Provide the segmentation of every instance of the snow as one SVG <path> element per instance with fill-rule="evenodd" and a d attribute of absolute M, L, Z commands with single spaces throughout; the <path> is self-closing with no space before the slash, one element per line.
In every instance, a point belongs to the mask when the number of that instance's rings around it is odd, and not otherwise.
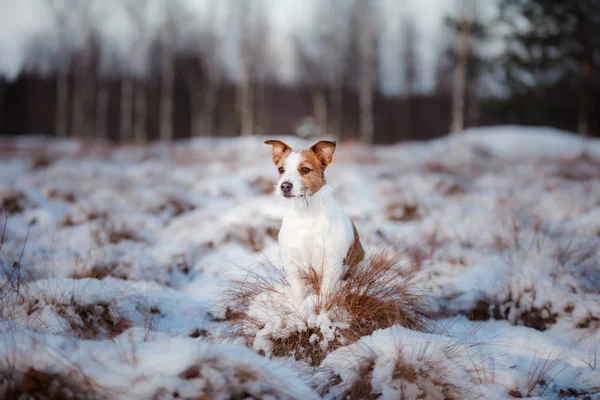
<path fill-rule="evenodd" d="M 57 141 L 40 137 L 1 142 L 15 147 L 0 160 L 0 204 L 2 208 L 0 262 L 0 375 L 10 365 L 22 374 L 30 367 L 52 374 L 69 374 L 74 368 L 117 394 L 111 398 L 170 398 L 174 396 L 227 398 L 244 393 L 259 398 L 338 398 L 358 384 L 382 398 L 441 398 L 448 393 L 460 398 L 510 399 L 518 393 L 524 397 L 565 398 L 600 395 L 600 242 L 600 141 L 550 129 L 509 126 L 469 130 L 459 137 L 370 148 L 354 143 L 340 143 L 326 175 L 338 201 L 354 221 L 368 254 L 387 244 L 415 266 L 414 292 L 430 294 L 439 313 L 434 333 L 417 332 L 397 325 L 379 330 L 352 343 L 341 341 L 338 332 L 349 327 L 344 309 L 319 310 L 319 299 L 311 294 L 301 306 L 291 307 L 289 288 L 283 284 L 277 238 L 284 207 L 270 192 L 278 176 L 263 138 L 200 139 L 144 148 L 103 146 L 91 148 L 73 141 Z M 231 338 L 223 296 L 235 282 L 251 274 L 270 278 L 277 291 L 266 291 L 251 299 L 247 314 L 259 324 L 244 326 L 243 336 Z M 324 351 L 321 363 L 274 352 L 274 341 L 301 332 L 310 332 L 308 342 Z M 297 138 L 280 137 L 294 147 L 312 145 Z"/>

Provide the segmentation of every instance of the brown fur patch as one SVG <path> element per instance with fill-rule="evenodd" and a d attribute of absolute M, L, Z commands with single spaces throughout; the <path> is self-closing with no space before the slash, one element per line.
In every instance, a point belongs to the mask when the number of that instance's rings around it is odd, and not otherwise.
<path fill-rule="evenodd" d="M 302 158 L 298 166 L 298 171 L 302 180 L 304 189 L 312 194 L 316 193 L 316 192 L 327 183 L 324 174 L 325 167 L 315 153 L 310 149 L 308 150 L 304 150 L 301 154 Z"/>
<path fill-rule="evenodd" d="M 282 160 L 292 151 L 291 147 L 283 142 L 276 140 L 269 140 L 264 142 L 265 144 L 272 145 L 272 159 L 275 165 L 279 167 Z"/>
<path fill-rule="evenodd" d="M 363 259 L 365 254 L 364 250 L 360 241 L 359 235 L 354 223 L 352 223 L 353 227 L 354 237 L 354 242 L 350 247 L 348 251 L 347 255 L 343 263 L 351 268 L 356 267 Z"/>

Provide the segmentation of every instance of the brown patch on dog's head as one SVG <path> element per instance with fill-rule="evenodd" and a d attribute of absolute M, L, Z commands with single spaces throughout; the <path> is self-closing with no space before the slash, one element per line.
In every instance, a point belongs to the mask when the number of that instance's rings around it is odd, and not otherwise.
<path fill-rule="evenodd" d="M 298 166 L 298 172 L 302 181 L 303 185 L 305 191 L 312 194 L 316 193 L 320 188 L 326 184 L 326 180 L 324 175 L 324 171 L 326 166 L 312 149 L 304 150 L 301 154 L 302 158 Z"/>
<path fill-rule="evenodd" d="M 263 142 L 268 145 L 272 145 L 272 159 L 275 165 L 279 167 L 282 160 L 291 152 L 292 148 L 283 142 L 276 140 L 270 140 Z"/>

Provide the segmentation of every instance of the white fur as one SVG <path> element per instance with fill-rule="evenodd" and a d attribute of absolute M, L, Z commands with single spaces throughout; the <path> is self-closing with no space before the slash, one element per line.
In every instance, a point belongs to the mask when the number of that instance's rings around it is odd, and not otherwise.
<path fill-rule="evenodd" d="M 288 274 L 288 278 L 294 300 L 301 302 L 306 295 L 305 285 L 301 278 L 301 272 L 306 273 L 311 267 L 322 276 L 321 295 L 325 295 L 335 288 L 344 273 L 344 268 L 343 262 L 354 239 L 354 234 L 351 220 L 333 198 L 333 189 L 328 185 L 324 186 L 314 194 L 305 196 L 304 190 L 297 168 L 300 158 L 298 153 L 290 153 L 284 163 L 286 170 L 278 183 L 277 194 L 282 195 L 280 187 L 281 183 L 287 181 L 293 184 L 292 194 L 299 197 L 282 199 L 286 205 L 282 226 L 279 235 L 279 245 L 283 264 Z"/>
<path fill-rule="evenodd" d="M 284 182 L 289 182 L 293 185 L 291 193 L 292 196 L 302 196 L 306 194 L 303 189 L 302 181 L 300 175 L 298 171 L 298 166 L 302 160 L 302 156 L 299 152 L 293 151 L 287 156 L 284 160 L 283 166 L 285 170 L 284 174 L 281 176 L 277 184 L 276 190 L 278 195 L 283 196 L 283 192 L 281 190 L 281 184 Z"/>

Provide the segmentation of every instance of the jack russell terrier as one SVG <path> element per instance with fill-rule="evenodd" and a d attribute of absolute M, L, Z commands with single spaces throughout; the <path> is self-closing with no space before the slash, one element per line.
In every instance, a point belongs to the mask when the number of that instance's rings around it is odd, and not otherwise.
<path fill-rule="evenodd" d="M 336 146 L 336 142 L 320 141 L 307 150 L 295 151 L 288 145 L 278 140 L 269 140 L 264 143 L 272 146 L 272 159 L 278 169 L 279 177 L 275 190 L 278 196 L 282 197 L 285 203 L 284 216 L 278 239 L 283 265 L 287 272 L 292 296 L 295 301 L 302 302 L 307 294 L 305 281 L 312 268 L 321 278 L 320 295 L 325 296 L 333 291 L 343 278 L 348 268 L 352 269 L 364 259 L 364 252 L 358 233 L 352 221 L 333 198 L 333 188 L 326 183 L 324 171 L 331 162 Z"/>

